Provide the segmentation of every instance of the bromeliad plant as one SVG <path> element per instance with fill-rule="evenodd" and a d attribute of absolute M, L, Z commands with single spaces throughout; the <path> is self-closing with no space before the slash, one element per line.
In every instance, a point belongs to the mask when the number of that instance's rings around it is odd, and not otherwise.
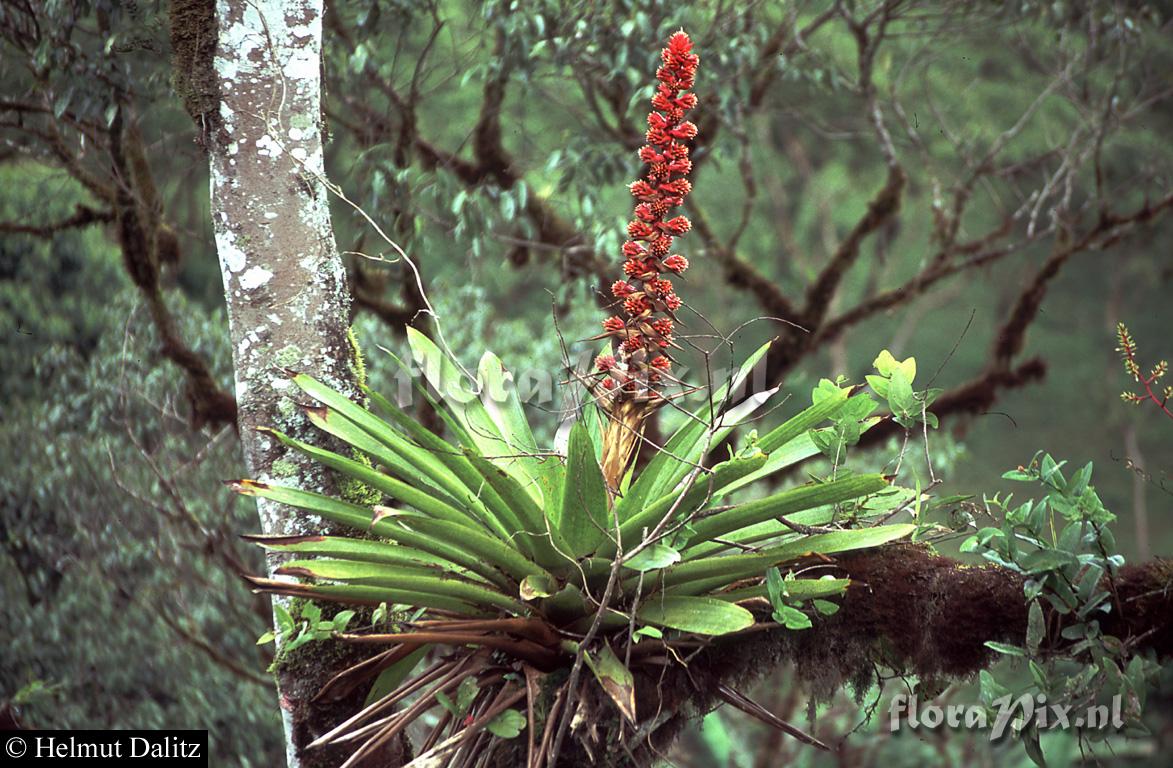
<path fill-rule="evenodd" d="M 777 390 L 731 405 L 767 348 L 762 347 L 658 448 L 640 472 L 629 469 L 648 413 L 670 401 L 659 386 L 670 376 L 674 312 L 681 304 L 663 273 L 684 271 L 687 261 L 669 253 L 673 237 L 689 229 L 683 217 L 667 218 L 689 189 L 687 142 L 696 132 L 683 115 L 696 101 L 689 93 L 698 60 L 685 33 L 676 33 L 665 50 L 643 158 L 650 170 L 631 190 L 639 201 L 624 250 L 627 279 L 612 288 L 623 312 L 604 323 L 615 349 L 602 357 L 586 385 L 598 396 L 570 428 L 566 445 L 549 451 L 535 438 L 501 362 L 486 352 L 471 395 L 459 364 L 419 331 L 408 328 L 411 353 L 424 381 L 420 387 L 444 422 L 445 436 L 435 433 L 373 390 L 363 389 L 370 410 L 307 375 L 292 380 L 311 402 L 306 411 L 312 423 L 350 448 L 341 454 L 274 433 L 275 438 L 384 497 L 372 506 L 251 479 L 233 484 L 242 493 L 273 500 L 354 530 L 351 536 L 255 537 L 256 542 L 286 558 L 276 573 L 301 580 L 251 579 L 260 591 L 375 609 L 353 619 L 339 637 L 381 650 L 331 681 L 319 695 L 328 698 L 371 684 L 367 707 L 314 742 L 354 744 L 350 766 L 430 712 L 437 713 L 414 765 L 487 765 L 495 750 L 511 750 L 514 765 L 551 766 L 566 745 L 592 757 L 618 747 L 608 737 L 623 732 L 639 741 L 664 722 L 664 712 L 637 709 L 637 689 L 681 668 L 690 653 L 771 626 L 798 630 L 848 586 L 847 579 L 808 576 L 802 564 L 907 536 L 913 525 L 863 525 L 911 502 L 914 492 L 893 487 L 884 476 L 836 469 L 832 477 L 754 497 L 742 490 L 819 453 L 812 430 L 859 413 L 863 429 L 875 421 L 849 389 L 823 381 L 809 407 L 712 464 L 709 454 Z M 757 707 L 729 688 L 718 694 L 748 712 Z M 413 671 L 429 653 L 431 661 L 422 672 Z"/>

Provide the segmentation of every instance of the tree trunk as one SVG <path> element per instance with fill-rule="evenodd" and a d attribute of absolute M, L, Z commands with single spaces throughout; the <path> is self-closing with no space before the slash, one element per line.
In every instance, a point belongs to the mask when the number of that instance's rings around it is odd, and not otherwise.
<path fill-rule="evenodd" d="M 197 115 L 210 156 L 212 216 L 226 299 L 233 351 L 239 428 L 247 469 L 252 478 L 324 493 L 338 491 L 328 471 L 288 449 L 256 428 L 267 427 L 319 444 L 322 440 L 303 415 L 288 372 L 305 372 L 342 391 L 356 392 L 355 356 L 348 341 L 349 299 L 344 266 L 334 243 L 323 164 L 321 86 L 322 0 L 215 0 L 214 11 L 217 39 L 213 71 L 207 68 L 210 51 L 198 59 L 193 71 L 177 73 L 192 84 L 184 100 L 198 102 L 209 92 L 219 95 L 219 107 Z M 285 725 L 289 766 L 338 765 L 340 757 L 325 750 L 303 750 L 304 745 L 337 722 L 355 702 L 324 708 L 309 703 L 323 681 L 345 662 L 346 652 L 315 642 L 286 658 L 278 648 L 277 682 Z M 289 535 L 327 532 L 322 521 L 266 500 L 257 503 L 263 533 Z M 211 3 L 179 3 L 175 12 L 210 19 Z"/>

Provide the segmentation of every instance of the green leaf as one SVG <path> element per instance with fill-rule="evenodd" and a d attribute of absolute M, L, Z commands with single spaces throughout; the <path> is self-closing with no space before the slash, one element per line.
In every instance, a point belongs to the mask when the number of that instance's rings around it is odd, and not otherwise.
<path fill-rule="evenodd" d="M 506 710 L 495 717 L 485 726 L 488 731 L 499 738 L 510 739 L 517 737 L 527 725 L 526 717 L 519 710 Z"/>
<path fill-rule="evenodd" d="M 881 351 L 873 362 L 873 366 L 882 376 L 890 378 L 897 372 L 901 373 L 910 383 L 916 379 L 916 363 L 914 358 L 910 357 L 902 361 L 897 361 L 887 349 Z"/>
<path fill-rule="evenodd" d="M 479 534 L 443 521 L 411 518 L 415 525 L 427 529 L 419 531 L 404 528 L 399 522 L 407 515 L 398 515 L 394 524 L 388 519 L 373 519 L 370 509 L 317 493 L 245 480 L 231 484 L 238 493 L 268 499 L 316 514 L 332 522 L 375 534 L 432 555 L 454 562 L 500 585 L 504 572 L 519 580 L 532 573 L 545 575 L 545 571 L 502 542 L 486 534 Z M 461 535 L 454 535 L 454 528 Z"/>
<path fill-rule="evenodd" d="M 852 503 L 850 509 L 842 509 L 840 505 L 826 505 L 788 515 L 784 518 L 790 523 L 808 526 L 825 526 L 846 521 L 863 521 L 873 517 L 885 516 L 914 498 L 914 490 L 893 486 Z M 730 544 L 750 545 L 776 538 L 778 544 L 795 539 L 799 536 L 793 529 L 776 519 L 771 519 L 726 534 L 718 541 L 703 542 L 685 548 L 682 554 L 685 561 L 712 555 L 734 547 Z"/>
<path fill-rule="evenodd" d="M 849 579 L 822 578 L 818 579 L 799 579 L 785 581 L 785 591 L 791 600 L 799 601 L 817 598 L 842 595 L 851 583 Z M 752 598 L 765 597 L 770 598 L 768 583 L 719 592 L 711 596 L 730 602 L 738 602 Z M 827 601 L 815 600 L 815 604 Z"/>
<path fill-rule="evenodd" d="M 487 617 L 495 614 L 469 602 L 436 593 L 418 592 L 393 587 L 358 584 L 313 584 L 249 577 L 248 581 L 259 591 L 271 594 L 278 594 L 317 600 L 374 606 L 385 600 L 419 607 L 445 611 L 468 617 Z"/>
<path fill-rule="evenodd" d="M 722 766 L 738 764 L 732 758 L 734 751 L 734 742 L 729 733 L 728 729 L 722 719 L 720 711 L 713 711 L 706 715 L 701 722 L 700 736 L 713 758 L 713 765 Z M 738 751 L 741 749 L 739 744 Z"/>
<path fill-rule="evenodd" d="M 1022 648 L 1014 645 L 993 641 L 987 641 L 983 644 L 992 650 L 1005 655 L 1020 657 L 1025 657 L 1026 653 Z"/>
<path fill-rule="evenodd" d="M 410 513 L 400 513 L 395 519 L 403 525 L 427 535 L 431 538 L 453 543 L 453 545 L 469 550 L 477 557 L 492 564 L 519 580 L 531 574 L 552 581 L 554 577 L 543 568 L 525 557 L 509 544 L 488 535 L 462 528 L 447 521 L 433 519 L 425 515 Z M 387 534 L 394 537 L 395 533 Z"/>
<path fill-rule="evenodd" d="M 631 558 L 623 560 L 623 566 L 637 571 L 644 572 L 661 569 L 674 564 L 680 560 L 680 553 L 675 549 L 663 543 L 655 543 L 646 547 Z"/>
<path fill-rule="evenodd" d="M 785 605 L 781 605 L 775 609 L 772 616 L 775 621 L 783 625 L 788 629 L 795 630 L 810 629 L 813 625 L 810 617 L 800 610 L 791 606 Z"/>
<path fill-rule="evenodd" d="M 273 607 L 276 622 L 278 630 L 284 634 L 291 633 L 295 626 L 295 622 L 286 608 L 280 602 L 275 602 Z"/>
<path fill-rule="evenodd" d="M 459 685 L 457 690 L 456 703 L 461 715 L 467 711 L 474 701 L 479 691 L 479 687 L 475 676 L 469 675 L 462 680 Z"/>
<path fill-rule="evenodd" d="M 428 569 L 324 558 L 309 560 L 294 560 L 281 565 L 275 572 L 284 575 L 306 576 L 354 584 L 392 587 L 396 590 L 439 595 L 475 604 L 495 607 L 522 614 L 528 613 L 524 604 L 485 585 L 472 582 L 454 576 L 438 575 L 432 570 Z M 411 603 L 410 599 L 397 601 Z"/>
<path fill-rule="evenodd" d="M 498 537 L 506 540 L 523 527 L 520 520 L 493 488 L 486 486 L 484 478 L 463 451 L 420 425 L 409 415 L 378 393 L 370 389 L 365 390 L 374 406 L 392 418 L 400 428 L 425 450 L 442 462 L 461 482 L 464 490 L 456 496 L 482 518 Z M 526 554 L 532 554 L 527 542 L 520 542 Z"/>
<path fill-rule="evenodd" d="M 835 388 L 833 393 L 825 394 L 816 402 L 759 439 L 758 444 L 759 449 L 766 453 L 771 454 L 791 442 L 822 422 L 835 416 L 846 404 L 850 393 L 848 389 Z"/>
<path fill-rule="evenodd" d="M 1026 572 L 1033 574 L 1060 570 L 1067 567 L 1078 565 L 1078 558 L 1070 552 L 1054 549 L 1042 549 L 1031 553 L 1023 559 L 1021 565 Z"/>
<path fill-rule="evenodd" d="M 1037 652 L 1045 636 L 1045 628 L 1044 617 L 1041 605 L 1036 599 L 1031 602 L 1028 617 L 1028 625 L 1026 638 L 1027 646 L 1032 653 Z"/>
<path fill-rule="evenodd" d="M 409 485 L 382 473 L 362 463 L 289 437 L 279 432 L 265 428 L 261 430 L 272 435 L 285 445 L 302 453 L 322 464 L 361 481 L 395 499 L 437 518 L 468 526 L 477 524 L 464 512 L 418 488 Z"/>
<path fill-rule="evenodd" d="M 772 567 L 766 570 L 766 580 L 765 584 L 768 597 L 772 606 L 777 610 L 785 606 L 785 598 L 787 594 L 785 581 L 780 571 L 777 567 Z"/>
<path fill-rule="evenodd" d="M 828 616 L 836 614 L 841 609 L 838 604 L 826 600 L 816 599 L 811 602 L 812 604 L 821 615 Z"/>
<path fill-rule="evenodd" d="M 638 619 L 647 623 L 697 634 L 718 636 L 746 629 L 754 624 L 753 615 L 744 608 L 713 597 L 690 597 L 670 595 L 656 595 L 640 605 L 636 614 Z"/>
<path fill-rule="evenodd" d="M 1022 736 L 1022 742 L 1025 750 L 1029 758 L 1040 768 L 1047 768 L 1044 754 L 1041 745 L 1037 726 L 1032 724 Z"/>
<path fill-rule="evenodd" d="M 602 542 L 608 529 L 608 494 L 600 467 L 596 458 L 595 449 L 586 427 L 580 422 L 575 423 L 570 432 L 567 454 L 566 478 L 562 498 L 562 506 L 558 518 L 558 528 L 575 558 L 593 553 Z"/>
<path fill-rule="evenodd" d="M 273 551 L 310 554 L 390 564 L 426 567 L 431 566 L 446 570 L 464 570 L 449 561 L 412 548 L 386 542 L 338 536 L 245 536 L 246 540 Z"/>
<path fill-rule="evenodd" d="M 630 723 L 636 723 L 634 680 L 631 672 L 614 653 L 608 644 L 604 643 L 600 652 L 596 656 L 585 652 L 584 659 L 603 689 L 614 702 L 621 713 Z"/>
<path fill-rule="evenodd" d="M 436 700 L 440 703 L 443 708 L 455 718 L 459 718 L 462 714 L 459 708 L 447 694 L 442 691 L 438 691 L 435 695 Z"/>
<path fill-rule="evenodd" d="M 758 470 L 764 465 L 766 458 L 762 453 L 745 457 L 738 457 L 717 465 L 711 472 L 698 475 L 683 499 L 680 499 L 680 490 L 676 489 L 628 518 L 620 527 L 620 541 L 641 541 L 645 531 L 657 526 L 665 515 L 675 507 L 674 519 L 684 519 L 707 501 L 716 496 L 723 488 Z M 615 541 L 608 541 L 599 551 L 600 555 L 611 556 L 615 550 Z"/>
<path fill-rule="evenodd" d="M 522 484 L 539 505 L 546 509 L 556 509 L 559 494 L 553 492 L 560 474 L 560 463 L 556 458 L 534 456 L 540 451 L 519 398 L 513 376 L 492 352 L 486 351 L 479 362 L 478 374 L 481 388 L 480 399 L 485 409 L 514 455 L 511 460 L 502 458 L 498 463 L 515 463 L 520 470 L 534 482 Z M 502 200 L 513 200 L 508 194 Z"/>
<path fill-rule="evenodd" d="M 662 631 L 654 627 L 647 626 L 637 629 L 633 634 L 633 642 L 638 643 L 642 637 L 649 637 L 655 639 L 661 639 L 663 635 Z"/>
<path fill-rule="evenodd" d="M 707 541 L 733 531 L 777 517 L 824 505 L 837 503 L 879 491 L 888 487 L 887 481 L 879 474 L 869 474 L 852 476 L 829 482 L 790 489 L 704 518 L 694 523 L 695 533 L 691 543 Z"/>
<path fill-rule="evenodd" d="M 506 505 L 515 512 L 522 522 L 521 530 L 529 533 L 512 538 L 531 552 L 539 564 L 548 567 L 556 567 L 565 563 L 568 546 L 561 535 L 534 500 L 513 476 L 496 464 L 466 449 L 466 454 L 473 465 Z"/>
<path fill-rule="evenodd" d="M 315 425 L 359 449 L 378 457 L 380 462 L 406 479 L 423 480 L 451 492 L 459 488 L 459 481 L 434 455 L 414 444 L 384 421 L 308 374 L 300 374 L 291 379 L 301 390 L 325 406 L 328 410 L 307 409 L 307 414 Z M 372 439 L 377 445 L 371 446 Z"/>
<path fill-rule="evenodd" d="M 730 482 L 720 489 L 714 491 L 714 498 L 724 498 L 744 487 L 761 479 L 769 477 L 802 461 L 815 455 L 819 450 L 814 443 L 809 432 L 806 432 L 768 453 L 760 467 Z"/>
<path fill-rule="evenodd" d="M 264 645 L 274 641 L 275 640 L 275 636 L 274 632 L 270 630 L 262 634 L 256 641 L 256 645 Z"/>
<path fill-rule="evenodd" d="M 624 521 L 643 508 L 648 500 L 656 498 L 675 486 L 692 468 L 694 463 L 699 460 L 709 444 L 716 445 L 732 428 L 737 419 L 720 413 L 729 392 L 738 390 L 770 347 L 768 342 L 754 352 L 743 364 L 731 381 L 718 389 L 707 403 L 687 418 L 684 423 L 664 444 L 664 450 L 657 452 L 651 461 L 641 470 L 629 489 L 616 503 L 614 510 L 620 521 Z"/>
<path fill-rule="evenodd" d="M 539 576 L 529 575 L 522 580 L 519 586 L 519 595 L 523 600 L 528 601 L 540 598 L 545 598 L 551 596 L 556 588 L 555 583 L 551 580 Z"/>
<path fill-rule="evenodd" d="M 468 447 L 475 447 L 485 458 L 511 454 L 510 446 L 481 400 L 479 391 L 448 354 L 417 329 L 407 325 L 406 330 L 413 357 L 423 376 L 439 396 L 438 404 L 458 423 L 462 437 Z M 511 459 L 500 461 L 499 466 L 512 473 L 516 473 L 522 485 L 527 485 L 529 480 Z"/>
<path fill-rule="evenodd" d="M 988 706 L 992 706 L 994 701 L 1004 696 L 1009 695 L 1009 691 L 997 681 L 992 674 L 983 669 L 979 674 L 979 691 L 982 702 Z"/>
<path fill-rule="evenodd" d="M 680 587 L 674 591 L 683 594 L 700 594 L 764 572 L 767 568 L 815 553 L 829 554 L 873 547 L 910 535 L 917 527 L 912 524 L 894 524 L 861 529 L 849 529 L 802 537 L 791 542 L 764 550 L 760 553 L 709 557 L 684 562 L 664 570 L 656 581 L 665 587 Z"/>
<path fill-rule="evenodd" d="M 364 705 L 369 705 L 397 689 L 403 683 L 424 657 L 432 646 L 424 645 L 415 649 L 405 657 L 383 670 L 376 679 L 367 695 Z"/>

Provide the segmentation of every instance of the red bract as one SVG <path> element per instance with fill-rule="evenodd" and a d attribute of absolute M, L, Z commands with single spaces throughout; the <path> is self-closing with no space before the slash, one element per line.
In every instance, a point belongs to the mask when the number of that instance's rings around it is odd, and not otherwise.
<path fill-rule="evenodd" d="M 616 281 L 611 288 L 612 293 L 615 298 L 620 299 L 624 298 L 635 292 L 635 288 L 625 281 Z"/>
<path fill-rule="evenodd" d="M 653 402 L 661 397 L 650 387 L 661 380 L 659 372 L 668 370 L 672 362 L 660 352 L 671 345 L 673 322 L 663 314 L 675 312 L 682 304 L 669 281 L 662 277 L 664 273 L 682 274 L 688 267 L 688 260 L 679 254 L 670 254 L 674 238 L 689 232 L 692 223 L 683 215 L 669 216 L 693 189 L 686 176 L 692 169 L 687 142 L 697 137 L 697 125 L 684 119 L 687 111 L 697 106 L 696 95 L 686 92 L 693 85 L 699 59 L 687 34 L 682 31 L 673 34 L 661 54 L 662 63 L 656 74 L 659 82 L 647 121 L 646 145 L 639 150 L 639 157 L 647 166 L 646 175 L 629 187 L 636 202 L 633 219 L 627 226 L 628 241 L 623 244 L 623 272 L 627 279 L 614 282 L 610 291 L 622 308 L 622 315 L 604 320 L 604 327 L 618 345 L 613 356 L 600 357 L 599 371 L 617 377 L 621 368 L 625 373 L 619 383 L 624 385 L 618 398 L 632 391 Z M 616 382 L 609 378 L 603 380 L 604 389 L 615 392 Z"/>

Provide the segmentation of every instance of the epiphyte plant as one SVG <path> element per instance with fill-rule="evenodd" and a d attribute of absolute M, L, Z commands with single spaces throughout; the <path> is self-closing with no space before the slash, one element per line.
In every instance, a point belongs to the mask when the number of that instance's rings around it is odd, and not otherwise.
<path fill-rule="evenodd" d="M 360 608 L 361 613 L 326 628 L 343 641 L 376 647 L 378 652 L 334 677 L 318 695 L 328 699 L 364 684 L 372 689 L 366 706 L 314 743 L 354 745 L 347 766 L 356 764 L 426 715 L 431 726 L 412 765 L 487 766 L 491 761 L 545 768 L 562 758 L 646 761 L 657 728 L 688 702 L 653 700 L 666 675 L 685 675 L 689 657 L 761 630 L 801 631 L 811 615 L 849 587 L 849 580 L 803 569 L 836 553 L 881 545 L 912 533 L 910 524 L 867 524 L 909 504 L 916 494 L 879 474 L 857 474 L 837 465 L 831 477 L 756 495 L 746 489 L 820 453 L 811 431 L 846 414 L 872 412 L 853 405 L 866 395 L 824 380 L 808 406 L 775 428 L 713 456 L 738 425 L 769 402 L 773 391 L 733 404 L 768 345 L 760 348 L 665 440 L 638 471 L 633 466 L 648 414 L 670 402 L 675 325 L 681 301 L 667 275 L 683 273 L 689 262 L 671 250 L 674 238 L 689 231 L 688 219 L 671 213 L 690 191 L 688 143 L 697 133 L 685 115 L 697 103 L 692 88 L 699 60 L 686 33 L 677 31 L 664 49 L 641 159 L 649 170 L 630 187 L 637 204 L 623 249 L 625 277 L 610 288 L 620 311 L 603 322 L 610 346 L 583 381 L 594 396 L 570 429 L 564 447 L 549 449 L 535 437 L 503 365 L 491 352 L 482 356 L 476 378 L 478 397 L 451 396 L 468 391 L 462 367 L 422 332 L 407 328 L 412 358 L 423 375 L 422 390 L 443 422 L 443 437 L 369 387 L 361 405 L 305 374 L 291 381 L 313 403 L 305 410 L 311 423 L 349 448 L 341 454 L 273 432 L 275 438 L 380 495 L 371 506 L 258 479 L 232 483 L 239 492 L 285 504 L 354 531 L 351 535 L 252 538 L 284 559 L 275 574 L 296 579 L 251 578 L 258 590 Z M 747 700 L 723 685 L 725 699 L 744 708 Z"/>

